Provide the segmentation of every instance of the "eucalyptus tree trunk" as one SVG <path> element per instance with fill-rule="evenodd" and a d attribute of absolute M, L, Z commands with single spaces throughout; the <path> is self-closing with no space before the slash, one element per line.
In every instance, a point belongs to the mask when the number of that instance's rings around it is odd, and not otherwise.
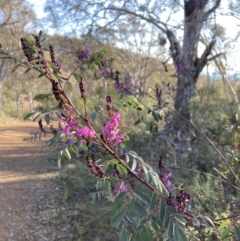
<path fill-rule="evenodd" d="M 208 1 L 204 0 L 189 0 L 184 2 L 184 33 L 182 45 L 171 30 L 167 29 L 166 34 L 170 44 L 170 51 L 177 73 L 177 84 L 174 105 L 176 114 L 172 121 L 168 123 L 165 129 L 165 135 L 164 139 L 171 143 L 175 150 L 175 155 L 176 161 L 180 162 L 184 159 L 187 158 L 189 162 L 196 162 L 198 153 L 197 148 L 193 145 L 192 140 L 196 134 L 191 124 L 191 114 L 192 110 L 191 105 L 191 99 L 195 94 L 198 77 L 208 61 L 208 58 L 215 43 L 214 37 L 205 48 L 205 49 L 199 56 L 198 51 L 198 44 L 200 39 L 200 35 L 203 25 L 210 15 L 216 10 L 219 5 L 221 0 L 216 0 L 215 5 L 206 12 L 205 8 Z"/>
<path fill-rule="evenodd" d="M 179 42 L 175 36 L 172 31 L 168 30 L 166 32 L 168 39 L 170 43 L 170 49 L 172 57 L 175 67 L 177 71 L 177 76 L 178 80 L 177 84 L 175 101 L 174 103 L 175 109 L 183 118 L 187 120 L 191 120 L 191 108 L 189 104 L 190 99 L 195 95 L 196 91 L 196 86 L 199 75 L 207 63 L 208 58 L 215 43 L 214 39 L 207 45 L 201 56 L 198 56 L 198 45 L 201 31 L 204 23 L 208 18 L 216 9 L 220 5 L 220 0 L 217 0 L 215 4 L 212 8 L 205 12 L 205 7 L 208 1 L 204 0 L 189 0 L 184 2 L 184 34 L 183 41 L 181 46 Z"/>

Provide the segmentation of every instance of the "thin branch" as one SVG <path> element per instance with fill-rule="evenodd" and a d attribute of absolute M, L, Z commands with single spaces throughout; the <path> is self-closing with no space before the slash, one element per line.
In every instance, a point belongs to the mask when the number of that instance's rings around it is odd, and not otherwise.
<path fill-rule="evenodd" d="M 221 0 L 216 0 L 216 2 L 214 6 L 205 13 L 206 18 L 208 18 L 219 6 L 221 2 Z"/>
<path fill-rule="evenodd" d="M 207 62 L 213 61 L 214 60 L 222 55 L 223 55 L 223 53 L 219 53 L 209 58 L 207 58 Z"/>
<path fill-rule="evenodd" d="M 234 218 L 240 217 L 240 213 L 236 214 L 223 218 L 211 220 L 215 222 L 216 221 L 220 221 Z"/>
<path fill-rule="evenodd" d="M 177 169 L 186 171 L 198 173 L 203 175 L 208 176 L 213 178 L 218 179 L 227 184 L 231 186 L 235 189 L 239 191 L 240 191 L 240 188 L 239 188 L 236 186 L 232 184 L 224 179 L 221 178 L 217 176 L 215 176 L 211 174 L 195 170 L 185 168 L 176 166 L 170 166 L 172 165 L 168 166 L 169 167 L 173 169 Z M 220 173 L 219 171 L 218 173 Z M 214 169 L 215 171 L 215 168 Z"/>
<path fill-rule="evenodd" d="M 214 38 L 206 47 L 199 61 L 196 71 L 196 75 L 200 74 L 202 70 L 205 66 L 207 63 L 207 58 L 211 53 L 211 51 L 214 46 L 216 42 L 216 41 Z"/>
<path fill-rule="evenodd" d="M 152 17 L 151 16 L 147 17 L 144 16 L 144 15 L 136 13 L 137 12 L 133 12 L 127 9 L 119 8 L 112 6 L 111 7 L 107 7 L 106 10 L 112 10 L 126 13 L 127 14 L 133 15 L 150 23 L 151 23 L 159 29 L 165 33 L 166 33 L 167 29 L 167 27 L 165 23 L 158 21 Z M 158 24 L 162 24 L 165 28 L 162 27 Z M 156 23 L 157 22 L 159 23 Z"/>

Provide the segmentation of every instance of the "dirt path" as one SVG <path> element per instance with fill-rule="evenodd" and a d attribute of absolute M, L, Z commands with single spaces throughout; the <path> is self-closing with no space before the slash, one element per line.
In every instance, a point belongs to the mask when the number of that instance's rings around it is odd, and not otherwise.
<path fill-rule="evenodd" d="M 57 189 L 55 181 L 57 174 L 58 174 L 55 161 L 56 157 L 56 151 L 45 146 L 45 141 L 26 142 L 22 141 L 24 137 L 27 137 L 29 132 L 34 131 L 38 131 L 37 123 L 25 122 L 27 123 L 19 123 L 0 126 L 0 241 L 16 241 L 20 240 L 25 241 L 29 240 L 40 241 L 46 241 L 54 240 L 54 237 L 49 237 L 52 233 L 47 224 L 54 213 L 54 203 L 48 198 L 52 195 L 54 190 Z"/>

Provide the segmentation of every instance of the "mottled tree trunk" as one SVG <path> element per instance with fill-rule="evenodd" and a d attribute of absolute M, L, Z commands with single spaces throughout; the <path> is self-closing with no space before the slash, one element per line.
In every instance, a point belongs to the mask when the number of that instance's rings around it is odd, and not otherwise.
<path fill-rule="evenodd" d="M 192 140 L 195 131 L 192 127 L 191 122 L 191 113 L 192 109 L 190 103 L 190 101 L 196 92 L 196 86 L 199 75 L 207 63 L 208 62 L 208 58 L 215 43 L 214 39 L 208 44 L 202 54 L 198 56 L 198 45 L 202 28 L 204 23 L 220 4 L 220 0 L 217 0 L 214 7 L 207 11 L 205 11 L 205 6 L 208 1 L 200 1 L 190 0 L 184 1 L 185 7 L 184 16 L 184 34 L 182 46 L 172 31 L 167 29 L 166 34 L 170 44 L 170 50 L 177 73 L 177 78 L 178 78 L 175 98 L 174 103 L 176 114 L 172 121 L 167 125 L 165 134 L 172 145 L 174 146 L 176 155 L 176 160 L 181 162 L 182 158 L 186 158 L 191 162 L 194 158 L 195 149 L 192 145 Z"/>

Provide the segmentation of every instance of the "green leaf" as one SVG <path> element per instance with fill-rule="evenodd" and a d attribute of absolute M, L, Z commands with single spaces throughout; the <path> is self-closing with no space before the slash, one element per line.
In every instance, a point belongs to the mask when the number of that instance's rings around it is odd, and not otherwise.
<path fill-rule="evenodd" d="M 118 210 L 113 210 L 116 211 L 113 217 L 112 222 L 112 227 L 116 227 L 119 226 L 119 225 L 125 214 L 125 212 L 121 210 L 120 211 Z"/>
<path fill-rule="evenodd" d="M 193 215 L 198 227 L 200 227 L 200 222 L 198 218 L 198 217 L 193 214 Z"/>
<path fill-rule="evenodd" d="M 38 64 L 34 66 L 34 69 L 39 68 L 45 67 L 45 65 L 43 64 Z"/>
<path fill-rule="evenodd" d="M 81 78 L 78 73 L 75 72 L 72 74 L 77 81 L 80 82 Z"/>
<path fill-rule="evenodd" d="M 235 223 L 234 225 L 234 232 L 237 240 L 240 240 L 240 230 L 239 225 L 238 227 Z"/>
<path fill-rule="evenodd" d="M 177 225 L 173 225 L 173 233 L 174 241 L 179 241 L 180 240 L 180 236 L 179 229 Z"/>
<path fill-rule="evenodd" d="M 134 224 L 135 222 L 133 218 L 131 216 L 127 215 L 126 214 L 126 218 L 129 222 Z"/>
<path fill-rule="evenodd" d="M 231 223 L 229 219 L 225 220 L 224 220 L 219 227 L 219 231 L 222 231 L 225 227 L 230 225 Z"/>
<path fill-rule="evenodd" d="M 136 241 L 136 239 L 132 236 L 129 241 Z"/>
<path fill-rule="evenodd" d="M 145 225 L 144 226 L 141 233 L 142 239 L 146 241 L 151 241 L 152 239 L 152 234 L 148 227 Z"/>
<path fill-rule="evenodd" d="M 25 116 L 24 116 L 23 120 L 27 120 L 28 119 L 33 115 L 36 113 L 34 112 L 30 113 L 29 113 Z"/>
<path fill-rule="evenodd" d="M 154 193 L 153 191 L 150 204 L 150 210 L 154 210 L 156 208 L 156 204 L 158 199 L 158 195 L 155 191 Z"/>
<path fill-rule="evenodd" d="M 215 226 L 211 219 L 210 218 L 206 216 L 203 216 L 201 217 L 204 223 L 207 227 L 208 228 L 210 229 L 211 227 L 214 228 L 215 228 Z"/>
<path fill-rule="evenodd" d="M 130 160 L 128 155 L 127 154 L 126 152 L 125 157 L 127 159 L 125 159 L 128 164 Z"/>
<path fill-rule="evenodd" d="M 131 171 L 133 172 L 137 166 L 137 162 L 135 158 L 133 158 L 133 161 Z"/>
<path fill-rule="evenodd" d="M 49 113 L 48 113 L 46 114 L 45 114 L 44 118 L 47 125 L 50 123 L 51 117 Z"/>
<path fill-rule="evenodd" d="M 86 144 L 82 143 L 81 142 L 80 146 L 83 150 L 87 151 L 88 150 L 88 146 Z"/>
<path fill-rule="evenodd" d="M 169 222 L 167 229 L 168 231 L 168 236 L 170 239 L 173 235 L 173 219 L 171 216 Z"/>
<path fill-rule="evenodd" d="M 79 153 L 77 147 L 74 145 L 73 144 L 70 148 L 72 152 L 76 154 L 77 156 Z"/>
<path fill-rule="evenodd" d="M 58 67 L 53 63 L 51 61 L 47 61 L 47 62 L 52 69 L 56 71 L 58 71 Z"/>
<path fill-rule="evenodd" d="M 128 194 L 128 192 L 124 191 L 126 192 L 121 192 L 116 198 L 114 204 L 114 206 L 118 206 L 119 203 L 122 204 L 120 203 L 124 203 L 126 198 L 127 198 Z"/>
<path fill-rule="evenodd" d="M 25 72 L 26 73 L 27 73 L 33 68 L 27 68 Z"/>
<path fill-rule="evenodd" d="M 160 203 L 160 207 L 159 216 L 159 220 L 162 224 L 164 220 L 164 218 L 166 207 L 164 202 L 161 198 Z"/>
<path fill-rule="evenodd" d="M 48 99 L 53 95 L 51 94 L 38 94 L 34 96 L 33 100 L 37 100 Z"/>
<path fill-rule="evenodd" d="M 149 204 L 150 202 L 150 200 L 148 196 L 143 192 L 139 190 L 134 190 L 134 194 L 141 200 L 145 203 Z"/>
<path fill-rule="evenodd" d="M 182 215 L 178 213 L 174 213 L 173 216 L 176 218 L 174 219 L 178 222 L 180 222 L 184 225 L 182 226 L 185 226 L 187 222 L 183 217 Z"/>
<path fill-rule="evenodd" d="M 39 74 L 38 78 L 39 78 L 43 77 L 47 75 L 47 72 L 41 72 L 43 73 Z"/>
<path fill-rule="evenodd" d="M 182 228 L 179 228 L 179 231 L 180 237 L 179 241 L 188 241 L 186 234 Z"/>
<path fill-rule="evenodd" d="M 133 207 L 137 213 L 143 216 L 148 215 L 148 214 L 144 207 L 142 207 L 144 206 L 135 201 L 133 201 L 131 202 Z"/>
<path fill-rule="evenodd" d="M 170 214 L 167 208 L 165 208 L 165 212 L 164 216 L 163 227 L 164 229 L 168 229 L 167 228 L 169 224 L 170 216 Z"/>
<path fill-rule="evenodd" d="M 143 164 L 142 166 L 145 176 L 149 183 L 150 179 L 150 176 L 147 169 Z"/>
<path fill-rule="evenodd" d="M 158 185 L 157 181 L 154 175 L 150 170 L 149 172 L 148 172 L 151 178 L 151 180 L 155 187 L 159 186 Z M 162 191 L 161 188 L 160 191 Z M 158 177 L 158 179 L 159 179 L 159 178 Z"/>
<path fill-rule="evenodd" d="M 18 61 L 16 57 L 14 57 L 14 64 L 16 65 Z"/>
<path fill-rule="evenodd" d="M 21 65 L 22 64 L 18 64 L 16 65 L 15 65 L 11 72 L 12 73 L 18 69 Z"/>
<path fill-rule="evenodd" d="M 41 115 L 42 114 L 38 112 L 36 113 L 35 114 L 33 117 L 32 121 L 34 121 L 38 119 Z"/>
<path fill-rule="evenodd" d="M 58 168 L 61 168 L 61 163 L 62 151 L 61 151 L 58 156 L 57 162 L 58 166 Z"/>
<path fill-rule="evenodd" d="M 111 176 L 109 177 L 111 182 L 115 187 L 116 184 L 117 186 L 119 182 L 118 181 L 115 177 Z"/>
<path fill-rule="evenodd" d="M 80 70 L 83 75 L 84 75 L 86 71 L 84 67 L 82 66 L 80 66 Z"/>
<path fill-rule="evenodd" d="M 139 241 L 147 241 L 143 239 L 140 232 L 139 231 L 136 235 L 136 240 Z"/>
<path fill-rule="evenodd" d="M 101 59 L 97 56 L 96 55 L 93 57 L 96 64 L 100 65 L 101 63 Z"/>
<path fill-rule="evenodd" d="M 155 233 L 159 233 L 160 229 L 160 227 L 155 223 L 157 222 L 152 221 L 151 224 L 152 224 L 152 228 L 153 228 Z"/>
<path fill-rule="evenodd" d="M 43 33 L 43 32 L 44 31 L 40 30 L 38 35 L 39 37 L 40 39 L 41 37 Z"/>
<path fill-rule="evenodd" d="M 116 167 L 116 168 L 120 175 L 127 174 L 128 172 L 126 168 L 121 164 L 117 164 Z"/>
<path fill-rule="evenodd" d="M 71 91 L 73 91 L 73 87 L 71 83 L 69 82 L 66 83 L 68 89 Z"/>
<path fill-rule="evenodd" d="M 227 226 L 223 231 L 223 233 L 222 231 L 220 238 L 221 236 L 221 240 L 226 241 L 228 241 L 230 236 L 230 226 Z"/>
<path fill-rule="evenodd" d="M 0 59 L 14 59 L 12 57 L 8 56 L 0 56 Z"/>
<path fill-rule="evenodd" d="M 96 112 L 92 112 L 91 117 L 92 122 L 94 122 L 96 120 L 97 114 Z"/>
<path fill-rule="evenodd" d="M 123 218 L 123 223 L 125 227 L 129 227 L 129 223 L 127 219 L 125 218 Z"/>
<path fill-rule="evenodd" d="M 123 226 L 121 231 L 119 241 L 127 241 L 127 231 L 125 227 Z"/>
<path fill-rule="evenodd" d="M 62 81 L 62 79 L 56 72 L 55 70 L 53 75 L 57 78 L 55 79 L 59 80 L 57 81 L 61 83 Z"/>
<path fill-rule="evenodd" d="M 68 149 L 69 148 L 65 148 L 63 152 L 65 156 L 68 160 L 71 160 L 71 155 Z"/>

